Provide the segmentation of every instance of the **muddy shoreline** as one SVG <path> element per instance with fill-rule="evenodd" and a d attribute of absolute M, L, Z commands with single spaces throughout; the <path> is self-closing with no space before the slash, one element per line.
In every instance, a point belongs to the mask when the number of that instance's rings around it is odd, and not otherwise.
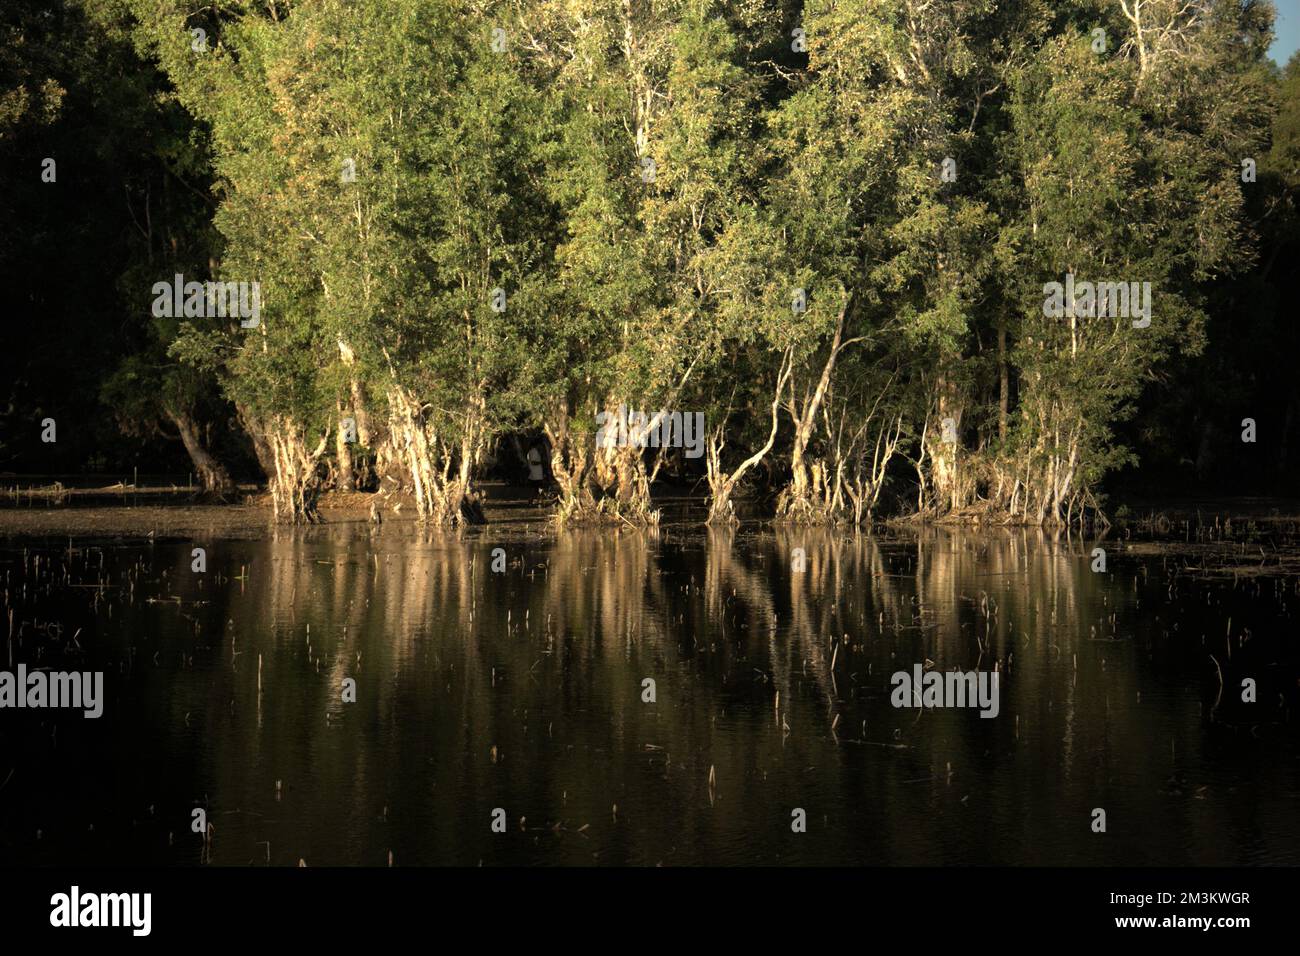
<path fill-rule="evenodd" d="M 262 492 L 241 494 L 237 501 L 208 501 L 188 490 L 149 489 L 108 495 L 97 489 L 76 491 L 59 501 L 37 497 L 0 508 L 0 535 L 46 535 L 142 537 L 179 537 L 204 534 L 237 537 L 258 537 L 277 527 L 269 494 Z M 324 526 L 343 524 L 371 524 L 371 508 L 377 497 L 369 493 L 329 493 L 321 497 L 320 510 Z M 514 525 L 546 524 L 550 512 L 523 497 L 499 496 L 484 508 L 490 522 Z M 382 527 L 419 524 L 413 499 L 393 495 L 381 503 Z"/>
<path fill-rule="evenodd" d="M 258 537 L 277 527 L 269 493 L 247 484 L 230 500 L 214 500 L 184 486 L 159 484 L 137 486 L 121 484 L 78 488 L 34 484 L 29 488 L 14 485 L 0 492 L 0 536 L 52 535 L 132 537 L 181 537 L 199 535 Z M 1110 512 L 1112 526 L 1100 537 L 1188 543 L 1264 538 L 1290 549 L 1300 545 L 1300 499 L 1204 497 L 1171 502 L 1133 501 L 1114 503 Z M 532 488 L 488 482 L 482 488 L 485 523 L 476 530 L 547 534 L 553 529 L 550 503 Z M 377 503 L 383 527 L 420 526 L 414 500 L 408 495 L 381 496 L 367 492 L 330 492 L 321 496 L 320 510 L 324 525 L 372 524 L 372 509 Z M 671 493 L 655 495 L 655 505 L 663 511 L 665 525 L 703 529 L 708 510 L 705 497 Z M 947 519 L 934 523 L 907 518 L 879 523 L 894 530 L 939 526 L 976 533 L 998 530 L 1038 530 L 1031 525 L 1008 525 L 987 521 L 968 523 Z M 1044 528 L 1048 532 L 1078 537 L 1078 530 Z M 770 524 L 760 515 L 751 515 L 744 524 Z M 831 529 L 830 533 L 847 533 L 853 529 Z"/>

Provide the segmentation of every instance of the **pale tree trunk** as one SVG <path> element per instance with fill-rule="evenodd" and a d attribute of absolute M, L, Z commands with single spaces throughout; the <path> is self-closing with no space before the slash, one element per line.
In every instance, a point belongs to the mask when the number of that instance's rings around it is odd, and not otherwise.
<path fill-rule="evenodd" d="M 279 416 L 270 422 L 265 431 L 274 461 L 275 469 L 270 485 L 274 510 L 280 520 L 294 522 L 320 520 L 317 502 L 320 490 L 317 465 L 327 446 L 328 431 L 322 436 L 315 447 L 309 451 L 301 426 L 287 416 Z"/>
<path fill-rule="evenodd" d="M 591 436 L 587 430 L 572 428 L 573 413 L 567 401 L 556 402 L 546 415 L 543 428 L 551 447 L 552 474 L 561 491 L 554 516 L 557 523 L 619 521 L 637 525 L 657 525 L 660 516 L 652 508 L 650 486 L 668 448 L 660 445 L 653 470 L 646 469 L 645 453 L 649 435 L 659 427 L 667 412 L 660 410 L 649 421 L 636 425 L 629 423 L 626 437 L 619 434 L 618 402 L 608 399 L 603 410 L 606 416 L 603 435 Z"/>
<path fill-rule="evenodd" d="M 867 476 L 862 475 L 862 467 L 857 468 L 851 480 L 845 482 L 846 492 L 853 505 L 853 519 L 855 525 L 861 525 L 869 520 L 879 500 L 888 467 L 900 443 L 903 421 L 900 413 L 891 425 L 887 422 L 878 434 Z"/>
<path fill-rule="evenodd" d="M 338 344 L 342 363 L 350 370 L 349 383 L 349 391 L 352 402 L 351 415 L 355 420 L 358 440 L 364 446 L 371 446 L 372 428 L 366 399 L 362 386 L 352 371 L 355 367 L 355 354 L 350 345 L 340 338 Z"/>
<path fill-rule="evenodd" d="M 338 464 L 337 487 L 345 491 L 354 490 L 363 478 L 357 471 L 357 458 L 353 444 L 345 440 L 344 418 L 351 418 L 355 427 L 354 440 L 367 449 L 372 447 L 372 428 L 364 391 L 355 374 L 356 359 L 354 351 L 350 344 L 340 337 L 337 341 L 341 362 L 349 373 L 348 390 L 350 408 L 346 407 L 342 398 L 336 404 L 339 426 L 335 445 Z"/>
<path fill-rule="evenodd" d="M 659 442 L 653 469 L 646 468 L 645 450 L 650 447 L 650 436 L 662 434 L 658 430 L 687 383 L 697 363 L 695 358 L 688 366 L 662 402 L 657 403 L 659 409 L 648 420 L 633 426 L 629 421 L 626 445 L 613 442 L 597 443 L 593 453 L 593 467 L 589 475 L 606 497 L 602 499 L 603 510 L 608 514 L 610 502 L 613 506 L 613 517 L 636 524 L 658 525 L 659 513 L 653 510 L 650 492 L 651 483 L 661 467 L 668 449 L 667 442 Z M 617 419 L 620 402 L 609 396 L 606 401 L 607 424 Z M 630 402 L 623 405 L 626 410 L 650 414 L 643 408 L 633 408 Z"/>
<path fill-rule="evenodd" d="M 774 445 L 779 426 L 780 402 L 793 368 L 793 348 L 785 350 L 774 390 L 771 411 L 771 426 L 766 443 L 730 473 L 725 472 L 721 464 L 721 453 L 726 444 L 723 438 L 725 423 L 711 434 L 708 443 L 706 468 L 708 483 L 710 487 L 710 506 L 708 520 L 709 524 L 730 524 L 736 522 L 732 498 L 736 487 L 746 473 L 761 462 Z"/>
<path fill-rule="evenodd" d="M 849 345 L 859 342 L 861 338 L 843 340 L 843 328 L 853 300 L 850 296 L 841 308 L 829 352 L 816 385 L 810 394 L 806 389 L 802 405 L 795 400 L 793 383 L 791 383 L 791 398 L 788 407 L 795 429 L 790 458 L 792 475 L 791 484 L 778 498 L 777 515 L 798 520 L 816 520 L 822 511 L 813 500 L 813 493 L 820 490 L 822 471 L 820 465 L 810 468 L 806 460 L 807 449 L 816 428 L 817 417 L 828 392 L 839 355 Z"/>
<path fill-rule="evenodd" d="M 460 456 L 455 455 L 454 446 L 441 439 L 424 409 L 409 389 L 394 382 L 389 388 L 388 403 L 390 412 L 389 437 L 395 458 L 409 479 L 421 519 L 437 525 L 459 525 L 466 517 L 471 478 L 481 444 L 481 424 L 476 410 L 471 409 L 460 444 Z"/>
<path fill-rule="evenodd" d="M 630 426 L 627 444 L 622 445 L 612 442 L 595 447 L 591 477 L 604 497 L 605 509 L 613 508 L 613 516 L 640 522 L 654 523 L 650 505 L 649 481 L 644 464 L 643 450 Z M 616 406 L 609 415 L 618 415 Z"/>
<path fill-rule="evenodd" d="M 1000 441 L 1005 447 L 1008 431 L 1010 381 L 1007 354 L 1007 331 L 1004 317 L 1000 317 L 998 322 L 997 343 L 997 358 L 999 374 L 999 413 L 998 424 Z"/>
<path fill-rule="evenodd" d="M 587 512 L 595 506 L 587 485 L 587 472 L 590 466 L 591 456 L 583 436 L 575 435 L 570 426 L 572 415 L 567 401 L 559 401 L 547 413 L 543 426 L 551 451 L 551 472 L 560 490 L 555 515 L 557 522 L 563 524 Z"/>
<path fill-rule="evenodd" d="M 941 374 L 936 384 L 935 415 L 922 438 L 931 461 L 928 483 L 933 490 L 933 505 L 940 514 L 957 510 L 966 503 L 960 479 L 959 463 L 961 443 L 960 434 L 962 408 L 953 385 L 945 374 Z M 949 422 L 953 441 L 945 441 L 945 422 Z"/>
<path fill-rule="evenodd" d="M 335 447 L 338 470 L 336 477 L 336 489 L 342 491 L 352 491 L 355 486 L 355 477 L 354 460 L 351 444 L 348 439 L 348 431 L 345 427 L 345 412 L 341 402 L 337 402 L 336 407 L 338 418 L 338 425 L 335 431 Z"/>

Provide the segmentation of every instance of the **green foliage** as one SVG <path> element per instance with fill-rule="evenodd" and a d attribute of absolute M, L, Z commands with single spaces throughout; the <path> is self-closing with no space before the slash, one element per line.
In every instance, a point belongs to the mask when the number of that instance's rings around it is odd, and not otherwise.
<path fill-rule="evenodd" d="M 774 447 L 800 489 L 807 459 L 841 475 L 859 474 L 878 438 L 894 434 L 936 507 L 957 509 L 980 500 L 1044 520 L 1083 506 L 1106 474 L 1136 459 L 1121 434 L 1151 388 L 1201 360 L 1223 290 L 1263 269 L 1257 247 L 1284 248 L 1295 227 L 1297 65 L 1276 76 L 1264 59 L 1272 21 L 1268 4 L 1144 2 L 1140 20 L 1112 2 L 747 0 L 488 2 L 417 0 L 233 2 L 196 11 L 174 0 L 86 0 L 101 29 L 125 36 L 166 75 L 122 80 L 122 122 L 147 143 L 155 173 L 185 188 L 164 207 L 165 228 L 186 238 L 136 260 L 123 274 L 124 291 L 178 270 L 261 284 L 262 325 L 249 331 L 228 318 L 157 322 L 105 390 L 135 423 L 154 415 L 137 391 L 189 408 L 212 382 L 250 421 L 290 421 L 310 447 L 350 409 L 370 412 L 394 460 L 406 461 L 404 439 L 382 433 L 394 388 L 415 400 L 413 416 L 442 455 L 437 467 L 471 472 L 497 435 L 537 427 L 587 440 L 597 411 L 613 407 L 703 409 L 734 462 L 764 446 L 774 399 L 787 416 Z M 1061 318 L 1044 314 L 1044 286 L 1072 274 L 1079 280 L 1151 283 L 1151 326 L 1135 329 L 1130 316 Z M 59 96 L 32 58 L 2 77 L 0 135 L 54 107 Z M 1242 157 L 1258 157 L 1265 204 L 1239 178 Z M 939 421 L 959 421 L 956 443 L 938 440 Z M 808 48 L 791 49 L 796 27 Z"/>

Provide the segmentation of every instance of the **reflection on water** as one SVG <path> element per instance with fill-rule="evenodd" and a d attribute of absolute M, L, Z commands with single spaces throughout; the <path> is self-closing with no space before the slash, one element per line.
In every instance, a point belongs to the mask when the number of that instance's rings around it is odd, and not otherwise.
<path fill-rule="evenodd" d="M 6 862 L 245 864 L 433 864 L 1208 864 L 1300 862 L 1300 763 L 1291 710 L 1296 703 L 1295 577 L 1197 579 L 1164 555 L 1140 557 L 1111 542 L 1107 574 L 1091 572 L 1093 542 L 1026 532 L 983 536 L 932 530 L 901 539 L 812 532 L 608 534 L 449 536 L 348 526 L 268 533 L 264 539 L 139 543 L 10 541 L 0 550 L 14 662 L 108 672 L 106 713 L 98 722 L 51 711 L 0 711 L 0 853 Z M 920 663 L 942 670 L 1000 670 L 1000 715 L 990 721 L 972 710 L 894 709 L 889 675 Z M 190 830 L 193 808 L 206 808 L 211 841 Z M 1242 678 L 1258 680 L 1258 704 L 1240 703 Z M 207 573 L 191 572 L 193 546 L 207 549 Z M 1107 833 L 1092 833 L 1093 808 L 1106 809 Z M 794 809 L 806 810 L 807 833 L 791 832 Z M 494 809 L 505 810 L 506 833 L 492 832 Z M 492 572 L 495 547 L 505 549 L 505 572 Z M 342 700 L 347 678 L 356 681 L 356 703 Z M 655 702 L 643 702 L 644 679 L 654 679 Z"/>

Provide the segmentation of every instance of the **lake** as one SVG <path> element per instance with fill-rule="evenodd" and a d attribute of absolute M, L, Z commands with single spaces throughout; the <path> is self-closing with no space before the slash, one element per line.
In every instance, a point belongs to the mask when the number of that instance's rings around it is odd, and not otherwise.
<path fill-rule="evenodd" d="M 0 854 L 6 863 L 244 865 L 505 865 L 965 864 L 1164 865 L 1300 863 L 1300 748 L 1296 730 L 1300 577 L 1253 540 L 1167 541 L 1082 538 L 1023 530 L 982 533 L 932 528 L 875 535 L 748 526 L 728 533 L 672 524 L 654 533 L 599 531 L 546 534 L 520 524 L 442 535 L 408 524 L 350 524 L 178 539 L 0 537 L 8 664 L 105 673 L 104 716 L 88 720 L 75 710 L 0 709 Z M 891 674 L 922 670 L 998 672 L 998 716 L 984 719 L 977 708 L 893 707 Z M 193 548 L 203 548 L 207 570 L 194 572 Z M 1242 701 L 1244 679 L 1255 681 L 1255 702 Z M 1106 571 L 1095 571 L 1095 547 L 1106 549 Z M 200 808 L 211 831 L 192 832 Z"/>

